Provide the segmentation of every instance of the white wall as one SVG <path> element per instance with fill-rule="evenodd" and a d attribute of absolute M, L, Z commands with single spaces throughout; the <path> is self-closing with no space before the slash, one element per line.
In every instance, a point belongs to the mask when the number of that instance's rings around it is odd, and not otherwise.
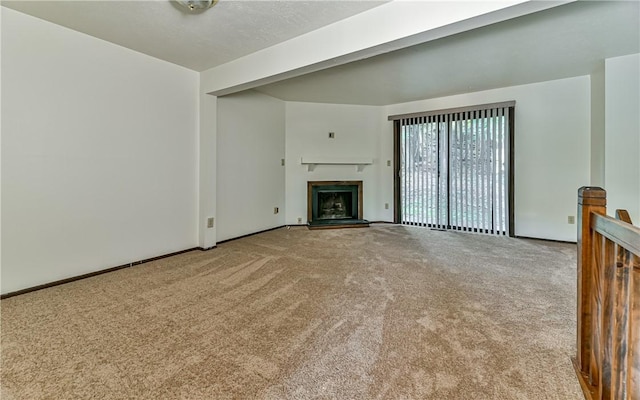
<path fill-rule="evenodd" d="M 199 160 L 198 164 L 199 172 L 198 189 L 199 197 L 198 210 L 199 208 L 198 221 L 198 239 L 199 247 L 205 249 L 209 249 L 215 246 L 216 242 L 216 230 L 217 224 L 215 223 L 216 209 L 216 187 L 217 173 L 216 169 L 217 139 L 217 97 L 209 95 L 205 93 L 200 93 L 199 112 Z M 208 226 L 208 218 L 214 218 L 214 224 L 212 228 Z"/>
<path fill-rule="evenodd" d="M 2 261 L 2 223 L 2 187 L 1 183 L 2 169 L 2 125 L 1 121 L 2 119 L 2 113 L 0 112 L 0 289 L 2 285 L 2 273 L 1 269 Z M 2 20 L 3 12 L 4 7 L 0 7 L 0 25 Z M 2 46 L 2 31 L 0 28 L 0 50 Z M 0 66 L 2 65 L 2 51 L 0 51 Z M 2 80 L 0 77 L 0 93 L 2 93 Z M 0 96 L 0 110 L 2 109 L 2 96 Z"/>
<path fill-rule="evenodd" d="M 603 187 L 605 175 L 605 72 L 604 61 L 603 59 L 598 67 L 591 75 L 591 173 L 590 185 L 593 186 Z"/>
<path fill-rule="evenodd" d="M 302 218 L 302 223 L 307 223 L 307 182 L 327 180 L 363 180 L 363 218 L 371 220 L 379 220 L 384 204 L 380 204 L 378 179 L 380 166 L 379 146 L 380 124 L 380 107 L 292 102 L 286 102 L 286 224 L 298 224 L 298 218 Z M 319 165 L 312 171 L 308 171 L 307 166 L 301 164 L 301 157 L 342 158 L 373 158 L 373 165 L 367 166 L 359 173 L 355 165 Z M 328 132 L 335 132 L 335 139 L 328 138 Z"/>
<path fill-rule="evenodd" d="M 285 102 L 253 91 L 249 91 L 233 95 L 218 98 L 217 146 L 216 229 L 217 240 L 220 241 L 279 226 L 284 225 L 285 203 L 284 193 L 285 173 L 281 161 L 285 156 Z M 274 207 L 279 207 L 279 214 L 274 214 Z"/>
<path fill-rule="evenodd" d="M 306 222 L 306 182 L 310 180 L 363 180 L 365 193 L 364 217 L 371 220 L 393 221 L 393 168 L 386 166 L 386 160 L 393 160 L 393 127 L 386 117 L 390 115 L 512 100 L 516 100 L 515 154 L 515 189 L 516 235 L 568 241 L 576 241 L 576 226 L 567 223 L 567 217 L 576 214 L 577 188 L 590 184 L 591 153 L 590 108 L 590 77 L 585 76 L 573 78 L 506 88 L 381 107 L 288 102 L 286 116 L 286 152 L 287 156 L 286 181 L 287 224 L 296 224 L 299 216 Z M 352 166 L 318 166 L 310 173 L 299 159 L 306 156 L 327 157 L 368 157 L 374 159 L 374 164 L 359 172 Z M 328 139 L 329 131 L 336 132 L 336 139 Z M 390 209 L 384 209 L 384 203 L 389 203 Z"/>
<path fill-rule="evenodd" d="M 638 225 L 640 221 L 640 79 L 640 53 L 626 56 L 605 59 L 605 189 L 607 193 L 607 203 L 608 214 L 614 215 L 616 209 L 627 209 L 634 224 Z"/>
<path fill-rule="evenodd" d="M 29 287 L 192 247 L 197 246 L 197 140 L 198 74 L 194 72 L 3 7 L 2 14 L 2 250 L 2 294 Z"/>
<path fill-rule="evenodd" d="M 590 183 L 590 83 L 589 76 L 578 77 L 453 96 L 388 106 L 385 114 L 390 115 L 512 100 L 516 100 L 515 115 L 515 234 L 521 236 L 570 241 L 576 241 L 576 225 L 567 224 L 567 216 L 576 215 L 577 189 Z M 388 122 L 385 131 L 392 132 L 392 124 Z M 386 187 L 390 192 L 393 187 Z"/>

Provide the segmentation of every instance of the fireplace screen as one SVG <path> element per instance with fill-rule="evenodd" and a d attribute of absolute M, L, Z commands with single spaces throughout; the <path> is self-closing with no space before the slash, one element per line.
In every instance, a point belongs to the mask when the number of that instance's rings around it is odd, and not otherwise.
<path fill-rule="evenodd" d="M 352 199 L 353 195 L 351 191 L 323 191 L 318 193 L 318 219 L 331 219 L 352 218 L 356 218 L 358 217 L 353 215 Z"/>
<path fill-rule="evenodd" d="M 308 222 L 310 227 L 353 226 L 353 225 L 364 226 L 368 226 L 368 221 L 362 219 L 362 181 L 308 181 Z"/>

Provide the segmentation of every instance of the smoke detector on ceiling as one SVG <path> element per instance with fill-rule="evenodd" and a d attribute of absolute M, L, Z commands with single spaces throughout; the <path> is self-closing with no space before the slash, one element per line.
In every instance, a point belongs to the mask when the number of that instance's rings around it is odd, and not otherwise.
<path fill-rule="evenodd" d="M 214 6 L 219 0 L 175 0 L 177 3 L 191 12 L 201 12 Z"/>

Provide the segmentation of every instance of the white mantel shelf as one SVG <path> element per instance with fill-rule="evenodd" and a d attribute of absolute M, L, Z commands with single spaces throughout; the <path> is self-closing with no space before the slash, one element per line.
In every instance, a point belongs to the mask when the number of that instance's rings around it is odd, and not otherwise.
<path fill-rule="evenodd" d="M 362 172 L 365 166 L 373 164 L 373 158 L 361 158 L 357 157 L 341 158 L 319 157 L 301 157 L 301 165 L 307 165 L 308 171 L 313 171 L 317 165 L 355 165 L 358 172 Z"/>

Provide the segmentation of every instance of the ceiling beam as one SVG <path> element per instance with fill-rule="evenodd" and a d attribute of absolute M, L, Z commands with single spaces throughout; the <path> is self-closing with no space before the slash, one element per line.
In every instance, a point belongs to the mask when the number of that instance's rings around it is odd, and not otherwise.
<path fill-rule="evenodd" d="M 201 73 L 201 92 L 221 96 L 359 60 L 426 42 L 568 3 L 576 0 L 546 1 L 514 0 L 485 1 L 481 0 L 457 1 L 411 1 L 395 0 L 316 30 L 205 71 Z"/>

